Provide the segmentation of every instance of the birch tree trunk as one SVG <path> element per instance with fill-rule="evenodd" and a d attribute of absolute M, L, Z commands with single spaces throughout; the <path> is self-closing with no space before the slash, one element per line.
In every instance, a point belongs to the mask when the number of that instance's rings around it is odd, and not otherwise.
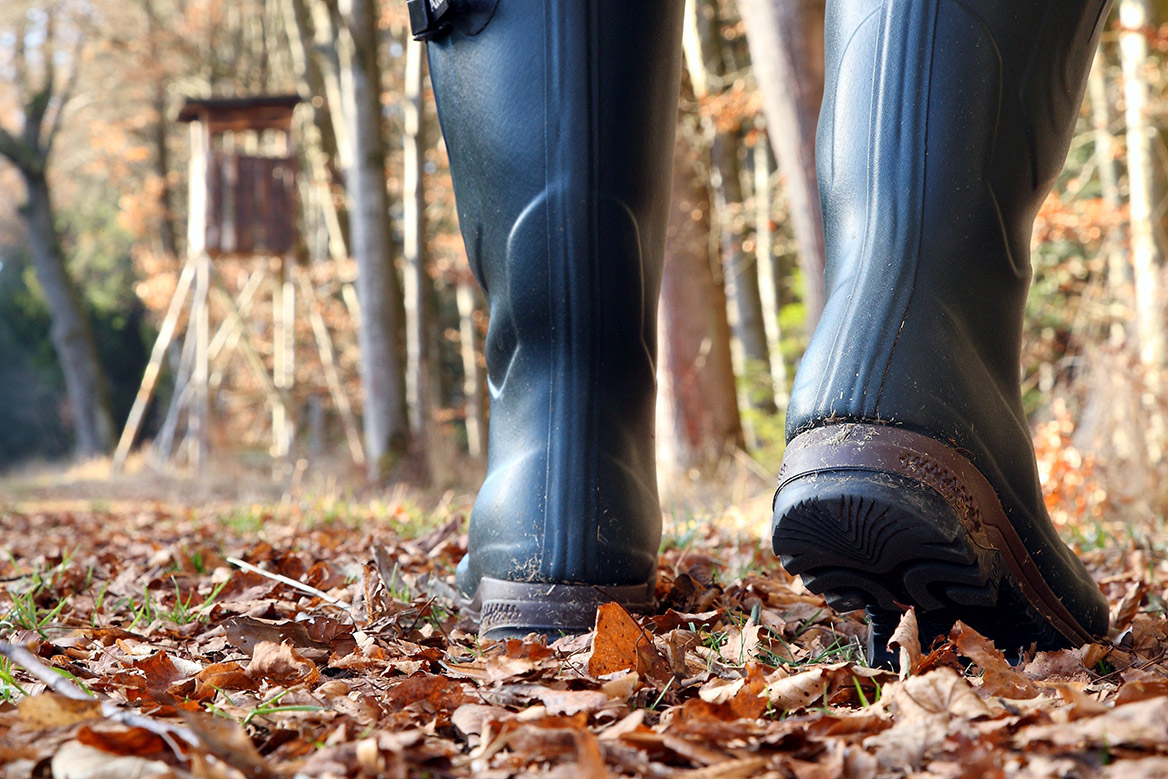
<path fill-rule="evenodd" d="M 404 318 L 401 288 L 395 267 L 386 182 L 386 157 L 383 138 L 378 51 L 379 32 L 376 0 L 339 0 L 338 48 L 341 62 L 340 76 L 347 144 L 342 162 L 350 201 L 351 242 L 358 269 L 357 284 L 361 315 L 358 337 L 362 356 L 360 373 L 364 390 L 364 426 L 368 474 L 373 480 L 385 477 L 399 458 L 408 452 L 410 436 L 406 407 L 403 356 L 400 341 Z"/>
<path fill-rule="evenodd" d="M 824 282 L 825 248 L 814 155 L 816 130 L 824 86 L 824 24 L 825 0 L 738 0 L 738 6 L 744 22 L 754 70 L 762 95 L 769 137 L 785 179 L 793 230 L 799 249 L 800 263 L 805 279 L 804 299 L 809 334 L 818 322 L 824 305 Z"/>
<path fill-rule="evenodd" d="M 1137 331 L 1140 361 L 1149 375 L 1157 373 L 1165 366 L 1165 350 L 1163 302 L 1161 279 L 1162 255 L 1155 239 L 1153 210 L 1155 206 L 1152 136 L 1147 114 L 1150 95 L 1148 80 L 1148 46 L 1145 29 L 1149 23 L 1149 6 L 1147 0 L 1121 0 L 1119 5 L 1121 62 L 1123 70 L 1127 132 L 1127 164 L 1131 233 L 1131 254 L 1135 279 Z"/>
<path fill-rule="evenodd" d="M 1166 366 L 1164 298 L 1162 286 L 1163 255 L 1155 237 L 1154 210 L 1157 204 L 1153 169 L 1153 131 L 1148 118 L 1150 96 L 1147 30 L 1150 14 L 1150 0 L 1121 0 L 1119 4 L 1120 33 L 1119 46 L 1124 82 L 1127 146 L 1127 165 L 1132 269 L 1134 274 L 1136 325 L 1139 358 L 1152 402 L 1145 405 L 1145 444 L 1150 462 L 1160 462 L 1164 453 L 1166 430 L 1164 413 L 1156 398 L 1163 388 L 1163 372 Z"/>
<path fill-rule="evenodd" d="M 443 441 L 432 414 L 437 404 L 435 359 L 437 348 L 434 317 L 437 309 L 432 281 L 428 273 L 425 246 L 425 199 L 423 174 L 426 142 L 423 107 L 423 85 L 425 73 L 425 43 L 409 39 L 406 43 L 406 67 L 403 98 L 404 120 L 403 218 L 405 273 L 404 283 L 407 342 L 406 394 L 412 432 L 416 448 L 421 448 L 429 478 L 441 482 L 446 481 L 440 447 Z"/>

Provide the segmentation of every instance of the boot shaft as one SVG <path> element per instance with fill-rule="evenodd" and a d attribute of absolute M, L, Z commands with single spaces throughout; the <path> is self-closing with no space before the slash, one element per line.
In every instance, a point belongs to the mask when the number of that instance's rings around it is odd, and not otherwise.
<path fill-rule="evenodd" d="M 1019 2 L 936 0 L 838 0 L 827 7 L 827 85 L 818 138 L 818 166 L 827 242 L 827 312 L 804 362 L 788 422 L 789 435 L 830 415 L 914 424 L 917 413 L 924 432 L 951 437 L 952 429 L 930 429 L 930 418 L 974 414 L 974 409 L 927 410 L 993 391 L 1022 425 L 1020 404 L 1015 402 L 1023 309 L 1030 280 L 1029 241 L 1035 215 L 1065 159 L 1108 0 L 1048 0 Z M 916 381 L 921 372 L 939 377 L 936 383 Z"/>
<path fill-rule="evenodd" d="M 461 226 L 471 267 L 487 295 L 490 317 L 486 348 L 491 406 L 488 474 L 473 515 L 465 585 L 485 575 L 509 580 L 609 584 L 643 583 L 653 578 L 660 528 L 653 443 L 657 303 L 663 259 L 680 67 L 681 3 L 671 0 L 631 3 L 620 0 L 500 0 L 488 24 L 474 35 L 456 31 L 429 42 L 432 77 L 448 147 Z"/>

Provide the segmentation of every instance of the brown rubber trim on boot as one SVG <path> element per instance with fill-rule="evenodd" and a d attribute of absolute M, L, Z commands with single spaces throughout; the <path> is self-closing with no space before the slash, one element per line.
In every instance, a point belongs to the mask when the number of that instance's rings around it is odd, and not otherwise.
<path fill-rule="evenodd" d="M 1061 634 L 1076 647 L 1091 642 L 1095 639 L 1074 617 L 1046 582 L 1022 540 L 1010 522 L 993 487 L 974 465 L 952 448 L 929 437 L 891 426 L 859 423 L 845 423 L 816 428 L 797 436 L 788 444 L 779 476 L 779 491 L 793 480 L 813 474 L 853 470 L 897 474 L 929 487 L 949 504 L 976 545 L 999 553 L 1027 601 Z"/>
<path fill-rule="evenodd" d="M 473 599 L 462 604 L 463 611 L 479 626 L 479 635 L 485 638 L 498 638 L 540 633 L 553 637 L 563 634 L 578 634 L 594 629 L 597 607 L 610 602 L 617 602 L 630 611 L 645 612 L 652 610 L 655 603 L 655 581 L 637 585 L 604 585 L 514 582 L 484 576 L 480 581 Z"/>

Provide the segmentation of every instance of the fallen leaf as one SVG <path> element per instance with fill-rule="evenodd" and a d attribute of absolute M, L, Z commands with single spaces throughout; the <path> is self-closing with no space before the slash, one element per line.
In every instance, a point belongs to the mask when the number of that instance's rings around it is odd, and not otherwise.
<path fill-rule="evenodd" d="M 607 769 L 600 745 L 595 735 L 586 729 L 576 731 L 577 766 L 574 775 L 579 779 L 609 779 L 610 774 Z"/>
<path fill-rule="evenodd" d="M 886 686 L 883 700 L 890 706 L 892 713 L 911 723 L 925 721 L 939 714 L 971 720 L 990 715 L 990 711 L 968 682 L 951 669 L 941 668 L 926 674 Z"/>
<path fill-rule="evenodd" d="M 624 671 L 633 671 L 659 678 L 671 676 L 665 661 L 656 648 L 651 635 L 638 625 L 626 609 L 613 601 L 598 607 L 592 653 L 588 663 L 588 672 L 593 678 Z"/>
<path fill-rule="evenodd" d="M 827 691 L 828 685 L 825 679 L 825 670 L 816 668 L 770 682 L 760 693 L 778 712 L 804 708 L 822 699 Z"/>
<path fill-rule="evenodd" d="M 272 776 L 272 772 L 244 729 L 235 721 L 212 716 L 198 711 L 180 710 L 179 714 L 201 743 L 193 750 L 199 753 L 212 755 L 243 772 L 245 776 L 261 779 Z"/>
<path fill-rule="evenodd" d="M 1061 748 L 1085 749 L 1106 746 L 1110 749 L 1122 746 L 1158 749 L 1168 741 L 1168 697 L 1162 697 L 1116 707 L 1104 714 L 1068 723 L 1031 727 L 1019 732 L 1014 741 L 1021 749 L 1026 749 L 1036 742 L 1048 743 Z"/>
<path fill-rule="evenodd" d="M 23 698 L 17 704 L 21 720 L 30 728 L 45 729 L 68 726 L 102 717 L 102 704 L 95 699 L 77 700 L 51 692 L 46 692 L 39 695 Z"/>
<path fill-rule="evenodd" d="M 1086 692 L 1077 685 L 1063 683 L 1056 686 L 1062 700 L 1070 705 L 1066 710 L 1068 717 L 1072 720 L 1106 713 L 1110 708 Z"/>
<path fill-rule="evenodd" d="M 287 686 L 291 684 L 305 683 L 312 684 L 319 676 L 319 672 L 314 663 L 301 655 L 293 648 L 285 644 L 278 644 L 266 641 L 262 641 L 254 647 L 251 660 L 246 670 L 247 675 L 253 678 Z"/>
<path fill-rule="evenodd" d="M 921 663 L 922 655 L 918 624 L 914 608 L 910 607 L 902 616 L 897 627 L 887 643 L 887 650 L 899 653 L 899 674 L 901 681 L 918 672 Z"/>
<path fill-rule="evenodd" d="M 726 631 L 726 638 L 720 649 L 724 661 L 727 665 L 742 666 L 755 655 L 759 644 L 760 625 L 749 618 L 747 622 L 742 628 L 732 627 Z"/>
<path fill-rule="evenodd" d="M 549 715 L 571 715 L 581 712 L 594 712 L 609 705 L 612 700 L 605 693 L 597 690 L 557 690 L 544 687 L 536 696 L 543 704 Z"/>
<path fill-rule="evenodd" d="M 57 749 L 51 760 L 52 776 L 64 779 L 146 779 L 157 776 L 172 774 L 172 767 L 164 762 L 131 755 L 113 755 L 106 751 L 75 741 L 68 741 Z"/>
<path fill-rule="evenodd" d="M 698 693 L 701 700 L 711 703 L 720 704 L 727 703 L 735 697 L 742 690 L 746 683 L 745 678 L 731 679 L 724 679 L 716 678 L 710 680 L 700 688 Z"/>
<path fill-rule="evenodd" d="M 1110 634 L 1115 635 L 1121 633 L 1131 626 L 1148 591 L 1148 585 L 1140 579 L 1129 586 L 1123 598 L 1112 608 L 1110 618 L 1111 629 Z"/>
<path fill-rule="evenodd" d="M 627 700 L 632 696 L 638 685 L 640 678 L 638 674 L 634 672 L 621 674 L 611 679 L 604 681 L 601 687 L 601 691 L 610 698 L 620 700 Z"/>
<path fill-rule="evenodd" d="M 481 735 L 488 722 L 494 720 L 500 720 L 513 717 L 512 713 L 501 707 L 471 703 L 467 703 L 458 707 L 451 715 L 451 722 L 457 729 L 465 735 Z"/>
<path fill-rule="evenodd" d="M 196 693 L 196 697 L 203 697 L 199 693 L 203 688 L 213 692 L 217 689 L 234 690 L 253 690 L 258 688 L 260 681 L 250 675 L 237 661 L 212 664 L 203 669 L 196 677 L 199 686 Z"/>
<path fill-rule="evenodd" d="M 1144 680 L 1124 682 L 1120 688 L 1114 704 L 1118 706 L 1159 697 L 1168 696 L 1168 679 L 1161 679 L 1157 680 Z"/>
<path fill-rule="evenodd" d="M 143 757 L 170 753 L 170 745 L 158 734 L 140 727 L 122 728 L 116 730 L 96 729 L 84 725 L 78 732 L 76 738 L 82 744 L 113 754 L 139 756 Z"/>
<path fill-rule="evenodd" d="M 950 634 L 950 638 L 956 646 L 959 653 L 966 657 L 983 670 L 982 689 L 988 695 L 1019 699 L 1035 698 L 1039 693 L 1038 689 L 1031 680 L 1022 675 L 1012 668 L 1001 651 L 987 638 L 958 620 Z"/>
<path fill-rule="evenodd" d="M 466 696 L 460 683 L 442 676 L 420 674 L 408 678 L 385 691 L 383 698 L 386 704 L 395 709 L 401 709 L 422 702 L 432 712 L 442 711 L 446 712 L 453 711 L 466 702 Z"/>

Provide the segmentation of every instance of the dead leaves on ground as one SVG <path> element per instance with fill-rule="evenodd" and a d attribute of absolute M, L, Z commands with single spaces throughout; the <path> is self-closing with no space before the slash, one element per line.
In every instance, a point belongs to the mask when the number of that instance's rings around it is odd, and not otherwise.
<path fill-rule="evenodd" d="M 141 777 L 563 776 L 734 777 L 936 777 L 1165 775 L 1168 768 L 1168 623 L 1148 605 L 1164 602 L 1164 590 L 1148 584 L 1146 556 L 1115 557 L 1104 576 L 1118 626 L 1109 644 L 1028 655 L 1015 665 L 988 639 L 961 623 L 941 642 L 922 641 L 909 611 L 889 646 L 900 658 L 899 672 L 864 667 L 860 645 L 865 629 L 858 614 L 836 615 L 760 552 L 754 540 L 711 535 L 703 547 L 668 551 L 661 562 L 658 614 L 636 618 L 615 604 L 601 607 L 593 633 L 546 643 L 540 640 L 478 641 L 460 621 L 443 587 L 466 544 L 456 517 L 422 538 L 402 542 L 389 526 L 326 533 L 272 520 L 256 539 L 235 537 L 212 518 L 153 507 L 135 516 L 0 514 L 0 532 L 23 540 L 0 565 L 0 637 L 27 646 L 46 667 L 59 669 L 104 701 L 174 729 L 133 727 L 109 722 L 100 703 L 62 698 L 18 669 L 0 668 L 0 776 Z M 345 608 L 265 576 L 225 567 L 231 555 L 326 593 Z"/>

